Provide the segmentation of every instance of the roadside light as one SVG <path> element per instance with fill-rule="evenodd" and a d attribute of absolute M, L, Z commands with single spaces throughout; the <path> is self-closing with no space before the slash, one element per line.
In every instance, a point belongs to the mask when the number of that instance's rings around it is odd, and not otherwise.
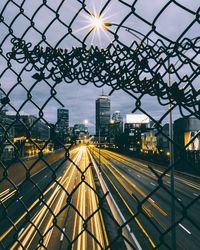
<path fill-rule="evenodd" d="M 91 23 L 93 28 L 98 29 L 107 29 L 105 28 L 113 25 L 109 22 L 104 21 L 104 18 L 100 16 L 96 15 L 92 15 L 92 17 L 90 21 Z"/>
<path fill-rule="evenodd" d="M 94 16 L 91 20 L 92 25 L 94 28 L 99 29 L 104 27 L 104 23 L 103 19 L 99 16 Z"/>

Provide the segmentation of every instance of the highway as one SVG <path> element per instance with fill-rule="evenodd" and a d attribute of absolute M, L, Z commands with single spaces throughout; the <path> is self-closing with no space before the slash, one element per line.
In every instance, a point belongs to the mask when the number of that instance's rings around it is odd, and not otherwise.
<path fill-rule="evenodd" d="M 146 249 L 170 249 L 170 228 L 171 224 L 170 217 L 171 210 L 170 181 L 169 172 L 162 178 L 162 182 L 158 183 L 158 177 L 162 176 L 163 168 L 158 166 L 152 166 L 154 173 L 145 164 L 123 155 L 103 149 L 99 150 L 93 146 L 80 146 L 70 151 L 70 157 L 71 161 L 63 158 L 56 161 L 40 171 L 14 189 L 10 190 L 1 190 L 0 195 L 0 249 L 75 249 L 81 250 L 92 249 Z M 177 249 L 186 249 L 195 250 L 200 249 L 199 213 L 200 209 L 200 184 L 198 180 L 176 174 L 175 178 L 176 210 L 177 227 Z M 193 204 L 187 210 L 187 214 L 181 213 L 189 204 Z"/>
<path fill-rule="evenodd" d="M 13 190 L 7 194 L 2 192 L 3 196 L 0 209 L 1 213 L 0 226 L 0 233 L 1 249 L 68 249 L 102 249 L 108 244 L 108 240 L 104 223 L 101 211 L 98 207 L 98 197 L 95 192 L 95 184 L 86 147 L 81 147 L 70 152 L 74 163 L 65 162 L 59 166 L 61 159 L 51 167 L 54 172 L 47 168 L 41 171 L 33 177 L 30 181 L 19 187 L 19 191 Z M 9 221 L 5 215 L 5 209 L 9 217 Z"/>
<path fill-rule="evenodd" d="M 142 163 L 120 154 L 103 149 L 100 150 L 92 146 L 90 150 L 96 158 L 96 162 L 99 163 L 99 150 L 100 152 L 101 172 L 120 209 L 124 212 L 124 216 L 129 223 L 132 230 L 144 249 L 151 249 L 157 246 L 160 249 L 170 249 L 170 232 L 166 233 L 167 230 L 170 229 L 171 223 L 170 219 L 171 211 L 170 180 L 170 176 L 168 173 L 162 178 L 163 182 L 159 185 L 158 180 L 164 170 L 160 167 L 153 167 L 155 174 L 149 169 L 147 164 Z M 199 180 L 192 180 L 186 176 L 184 179 L 182 175 L 176 174 L 175 177 L 176 214 L 176 219 L 178 222 L 176 227 L 177 241 L 177 249 L 200 249 L 200 232 L 199 228 L 200 222 L 200 202 L 199 198 L 200 192 L 200 184 Z M 192 204 L 187 211 L 187 220 L 182 210 L 190 204 Z M 137 206 L 143 201 L 140 208 Z M 160 238 L 162 234 L 164 236 Z"/>

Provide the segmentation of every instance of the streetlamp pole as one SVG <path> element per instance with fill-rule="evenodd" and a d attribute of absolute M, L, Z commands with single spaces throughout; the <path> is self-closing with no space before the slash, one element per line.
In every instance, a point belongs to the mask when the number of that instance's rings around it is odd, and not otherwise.
<path fill-rule="evenodd" d="M 170 179 L 171 183 L 170 189 L 171 193 L 171 224 L 173 227 L 171 231 L 171 245 L 173 250 L 176 250 L 176 229 L 175 224 L 176 220 L 175 215 L 175 208 L 176 210 L 175 203 L 175 198 L 174 200 L 175 195 L 175 191 L 174 174 L 174 154 L 173 137 L 173 123 L 172 110 L 173 106 L 170 102 L 169 107 L 170 110 L 169 115 L 169 135 L 170 141 L 169 145 L 170 155 L 170 162 L 171 172 L 170 170 L 171 175 Z M 140 35 L 144 37 L 145 36 L 141 33 L 133 29 L 122 25 L 121 27 L 126 29 L 126 31 L 133 35 L 135 37 L 142 42 L 147 46 L 149 45 L 138 36 Z M 168 58 L 168 67 L 169 71 L 168 78 L 169 87 L 171 87 L 171 78 L 170 65 L 170 61 Z M 119 25 L 111 23 L 105 23 L 104 26 L 105 26 L 107 30 L 110 30 L 106 27 L 111 26 L 115 26 L 119 27 Z M 149 41 L 153 43 L 154 45 L 154 43 L 151 39 L 147 39 L 147 43 Z"/>
<path fill-rule="evenodd" d="M 169 145 L 170 157 L 170 165 L 171 169 L 170 174 L 171 172 L 170 180 L 171 186 L 170 184 L 171 198 L 171 224 L 173 227 L 171 231 L 171 239 L 172 249 L 175 250 L 176 250 L 176 229 L 175 224 L 176 220 L 175 215 L 175 198 L 174 200 L 175 192 L 174 173 L 174 146 L 172 141 L 173 139 L 173 123 L 172 108 L 173 106 L 170 102 L 169 107 L 170 111 L 169 116 L 169 135 L 170 141 Z M 171 80 L 170 63 L 170 59 L 168 59 L 168 71 L 169 69 L 168 79 L 169 87 L 171 87 Z"/>

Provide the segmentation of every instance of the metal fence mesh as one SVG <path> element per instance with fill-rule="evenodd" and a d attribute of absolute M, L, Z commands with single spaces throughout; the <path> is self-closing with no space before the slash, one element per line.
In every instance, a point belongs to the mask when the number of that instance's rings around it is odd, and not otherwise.
<path fill-rule="evenodd" d="M 52 249 L 47 246 L 51 236 L 59 233 L 67 240 L 66 249 L 124 249 L 128 246 L 133 249 L 138 249 L 138 245 L 129 238 L 128 225 L 134 233 L 141 217 L 145 217 L 146 223 L 154 228 L 156 232 L 156 238 L 153 243 L 143 231 L 143 236 L 149 244 L 143 242 L 147 249 L 173 249 L 169 237 L 186 218 L 199 233 L 199 225 L 189 210 L 195 207 L 196 211 L 199 203 L 199 196 L 194 197 L 186 204 L 179 200 L 175 192 L 164 184 L 164 180 L 171 172 L 175 168 L 184 162 L 186 168 L 199 168 L 185 156 L 186 148 L 200 135 L 199 131 L 184 148 L 179 145 L 169 135 L 164 133 L 162 122 L 166 120 L 171 112 L 179 112 L 182 117 L 200 117 L 199 63 L 200 47 L 200 38 L 198 34 L 200 18 L 200 6 L 182 1 L 163 1 L 159 8 L 154 10 L 151 18 L 144 15 L 148 12 L 142 12 L 142 6 L 150 5 L 139 0 L 129 1 L 105 0 L 98 4 L 98 15 L 103 17 L 105 21 L 101 31 L 108 39 L 94 38 L 95 28 L 86 22 L 94 17 L 91 1 L 36 1 L 32 4 L 29 0 L 14 1 L 10 0 L 0 2 L 0 20 L 1 34 L 0 38 L 1 114 L 0 128 L 1 134 L 1 161 L 0 165 L 1 209 L 0 221 L 1 225 L 0 249 Z M 156 172 L 150 165 L 148 170 L 157 180 L 156 185 L 151 192 L 139 198 L 132 191 L 131 195 L 136 203 L 135 212 L 131 211 L 125 222 L 119 223 L 107 204 L 109 193 L 103 192 L 94 179 L 98 179 L 98 170 L 106 177 L 106 173 L 102 166 L 95 172 L 94 162 L 88 161 L 84 152 L 80 151 L 75 160 L 72 152 L 77 151 L 73 141 L 70 146 L 65 144 L 60 137 L 54 138 L 61 149 L 57 150 L 55 158 L 51 159 L 45 154 L 45 150 L 52 141 L 50 137 L 43 143 L 34 139 L 34 128 L 46 124 L 54 133 L 56 127 L 48 122 L 45 115 L 49 103 L 53 101 L 64 107 L 56 92 L 56 87 L 77 81 L 82 85 L 93 83 L 96 87 L 109 86 L 111 90 L 110 94 L 121 89 L 133 98 L 133 113 L 139 111 L 147 115 L 156 125 L 157 131 L 169 141 L 178 154 L 176 158 L 163 173 Z M 176 216 L 174 223 L 170 222 L 164 227 L 160 227 L 148 213 L 148 203 L 159 191 L 171 199 L 171 205 L 173 209 L 173 200 L 179 211 L 179 216 Z M 143 102 L 149 96 L 163 108 L 162 114 L 158 120 L 144 108 Z M 172 17 L 169 12 L 176 9 L 185 26 L 173 23 L 177 33 L 171 34 L 164 30 Z M 21 116 L 28 103 L 38 112 L 38 117 L 29 125 L 25 124 Z M 24 140 L 32 145 L 38 156 L 29 160 L 22 157 L 21 150 Z M 35 189 L 37 199 L 32 201 L 30 207 L 27 200 L 20 199 L 22 190 L 25 185 Z M 45 166 L 51 178 L 41 186 L 36 181 L 35 174 Z M 25 134 L 21 140 L 15 141 L 10 137 L 11 129 L 17 126 L 24 128 Z M 73 231 L 73 222 L 77 231 L 71 234 L 65 231 L 60 224 L 60 218 L 65 215 L 69 230 Z M 116 11 L 123 10 L 120 18 L 114 16 L 113 23 L 106 16 L 108 9 L 114 12 L 116 7 Z M 13 146 L 15 153 L 9 161 L 3 159 L 7 146 Z M 104 217 L 114 230 L 107 235 L 101 223 Z M 10 110 L 15 114 L 12 120 L 2 119 L 5 108 Z M 12 212 L 17 203 L 23 211 L 19 218 Z M 45 92 L 43 102 L 38 103 L 37 94 L 40 89 Z M 13 193 L 12 199 L 5 202 L 4 198 L 7 193 L 6 189 Z M 72 190 L 67 181 L 74 177 L 77 181 Z M 106 152 L 102 151 L 101 155 L 102 165 L 107 163 Z M 53 191 L 52 198 L 44 199 L 51 188 Z M 91 213 L 85 212 L 82 204 L 90 207 Z M 23 103 L 17 98 L 21 92 L 24 96 Z M 98 151 L 89 149 L 91 153 L 98 158 Z M 124 181 L 118 177 L 118 182 L 123 181 L 127 185 L 131 185 L 125 177 Z M 109 166 L 112 176 L 117 176 L 116 171 Z M 87 245 L 85 237 L 86 232 L 91 242 Z M 93 220 L 101 224 L 98 228 L 92 224 Z M 86 161 L 79 165 L 77 158 Z M 42 227 L 43 218 L 48 227 Z M 19 183 L 19 175 L 23 176 Z M 63 176 L 58 178 L 61 171 Z M 142 235 L 139 231 L 134 234 Z M 48 219 L 44 216 L 48 212 Z M 87 29 L 81 29 L 85 25 Z M 13 171 L 13 165 L 17 172 Z M 80 221 L 77 227 L 76 221 Z M 183 244 L 180 248 L 184 249 Z"/>

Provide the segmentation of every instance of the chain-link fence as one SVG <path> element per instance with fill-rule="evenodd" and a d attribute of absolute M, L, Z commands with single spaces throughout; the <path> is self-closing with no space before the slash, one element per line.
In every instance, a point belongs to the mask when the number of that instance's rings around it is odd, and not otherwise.
<path fill-rule="evenodd" d="M 199 225 L 197 216 L 199 212 L 199 156 L 200 79 L 199 75 L 200 43 L 199 31 L 200 15 L 199 1 L 144 1 L 140 0 L 130 1 L 113 0 L 91 1 L 82 0 L 72 1 L 54 1 L 2 0 L 0 4 L 0 74 L 1 78 L 0 137 L 1 164 L 0 169 L 0 211 L 0 249 L 127 249 L 190 249 L 199 249 Z M 64 107 L 56 89 L 61 87 L 66 91 L 66 85 L 76 81 L 81 85 L 92 84 L 97 87 L 108 86 L 110 90 L 110 95 L 118 91 L 122 91 L 133 99 L 133 113 L 143 113 L 153 122 L 156 133 L 168 145 L 167 166 L 162 168 L 150 162 L 147 169 L 143 160 L 144 154 L 133 153 L 135 157 L 140 156 L 136 163 L 130 156 L 123 156 L 118 152 L 88 146 L 88 149 L 76 145 L 76 140 L 67 134 L 60 120 L 54 125 L 48 121 L 49 106 L 50 102 Z M 158 154 L 152 154 L 158 161 L 164 152 L 163 145 L 159 148 L 157 143 Z M 154 103 L 160 107 L 159 115 L 153 112 Z M 144 178 L 138 185 L 132 178 L 137 178 Z M 180 118 L 173 124 L 173 115 Z M 163 124 L 169 120 L 167 129 Z M 146 187 L 149 180 L 151 188 Z M 191 172 L 186 174 L 177 171 Z M 31 115 L 33 109 L 36 115 Z"/>

